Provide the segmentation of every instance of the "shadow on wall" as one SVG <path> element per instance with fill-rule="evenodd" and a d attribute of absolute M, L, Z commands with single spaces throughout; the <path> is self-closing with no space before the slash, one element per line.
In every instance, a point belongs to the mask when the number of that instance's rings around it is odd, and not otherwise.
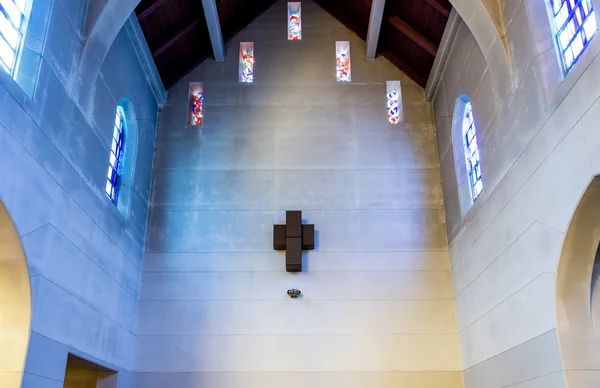
<path fill-rule="evenodd" d="M 592 317 L 592 323 L 593 329 L 597 337 L 600 333 L 600 244 L 597 249 L 595 258 L 594 263 L 592 276 L 591 283 L 591 290 L 590 295 L 591 301 L 590 305 Z"/>
<path fill-rule="evenodd" d="M 580 388 L 597 387 L 600 379 L 600 335 L 595 332 L 593 322 L 592 286 L 594 277 L 594 267 L 600 242 L 600 177 L 595 177 L 582 197 L 576 209 L 566 234 L 561 254 L 557 275 L 557 326 L 562 356 L 568 387 L 576 387 Z M 600 291 L 596 286 L 595 293 Z"/>
<path fill-rule="evenodd" d="M 103 367 L 73 355 L 69 353 L 67 360 L 63 388 L 117 388 L 118 384 L 118 374 L 114 371 Z"/>
<path fill-rule="evenodd" d="M 8 213 L 0 201 L 0 387 L 5 388 L 19 388 L 21 384 L 28 344 L 31 321 L 31 306 L 30 283 L 26 261 L 18 234 Z"/>

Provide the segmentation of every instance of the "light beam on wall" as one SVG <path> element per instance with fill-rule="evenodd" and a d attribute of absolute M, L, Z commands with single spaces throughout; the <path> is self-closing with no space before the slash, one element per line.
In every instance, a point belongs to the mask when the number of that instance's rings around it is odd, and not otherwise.
<path fill-rule="evenodd" d="M 240 42 L 239 67 L 239 82 L 248 83 L 252 83 L 254 74 L 254 42 Z"/>
<path fill-rule="evenodd" d="M 400 123 L 403 119 L 403 114 L 401 106 L 402 104 L 402 99 L 400 85 L 400 81 L 386 81 L 387 95 L 387 99 L 388 119 L 389 123 L 394 124 Z"/>
<path fill-rule="evenodd" d="M 301 2 L 288 2 L 288 40 L 302 40 L 301 14 Z"/>
<path fill-rule="evenodd" d="M 336 76 L 338 82 L 351 82 L 351 73 L 350 50 L 350 41 L 336 41 Z"/>

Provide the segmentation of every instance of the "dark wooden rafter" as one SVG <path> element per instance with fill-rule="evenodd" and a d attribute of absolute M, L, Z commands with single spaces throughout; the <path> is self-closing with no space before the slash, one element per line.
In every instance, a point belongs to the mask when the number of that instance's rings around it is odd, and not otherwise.
<path fill-rule="evenodd" d="M 213 53 L 208 22 L 204 10 L 204 2 L 199 0 L 140 0 L 135 11 L 151 51 L 164 85 L 168 88 L 175 83 Z M 223 32 L 223 39 L 227 40 L 251 22 L 262 12 L 273 4 L 276 0 L 216 0 L 220 25 Z"/>
<path fill-rule="evenodd" d="M 254 8 L 250 14 L 246 10 L 242 13 L 245 17 L 240 17 L 238 12 L 226 12 L 225 15 L 220 10 L 226 7 L 234 10 L 239 7 L 240 2 L 248 2 L 248 0 L 217 0 L 217 7 L 219 11 L 219 17 L 221 22 L 224 40 L 228 40 L 238 33 L 251 23 L 256 18 L 274 4 L 276 0 L 254 0 Z"/>
<path fill-rule="evenodd" d="M 437 54 L 438 47 L 417 31 L 397 16 L 393 15 L 395 16 L 390 17 L 388 21 L 397 29 L 428 52 L 435 57 Z"/>
<path fill-rule="evenodd" d="M 353 19 L 346 17 L 344 12 L 334 5 L 327 1 L 320 0 L 316 0 L 316 3 L 346 27 L 358 35 L 361 39 L 365 40 L 367 33 L 368 25 L 361 26 L 360 24 L 356 23 Z M 369 0 L 368 9 L 370 11 L 371 2 Z M 364 2 L 368 0 L 360 0 Z"/>
<path fill-rule="evenodd" d="M 449 17 L 450 13 L 451 10 L 448 9 L 444 6 L 442 4 L 439 0 L 425 0 L 426 2 L 438 11 L 444 15 L 444 16 Z"/>
<path fill-rule="evenodd" d="M 165 85 L 170 86 L 209 55 L 211 50 L 207 24 L 198 0 L 141 0 L 136 12 L 143 29 Z M 433 58 L 437 53 L 444 27 L 452 8 L 449 0 L 386 0 L 383 19 L 384 21 L 377 45 L 378 51 L 419 85 L 424 86 L 433 62 Z M 217 0 L 220 21 L 225 41 L 245 26 L 266 8 L 273 4 L 276 0 Z M 323 8 L 361 38 L 366 39 L 373 0 L 314 0 Z"/>
<path fill-rule="evenodd" d="M 197 27 L 198 26 L 200 22 L 196 19 L 189 25 L 183 30 L 180 32 L 174 37 L 168 41 L 162 46 L 153 53 L 153 57 L 155 58 L 161 54 L 193 29 Z"/>
<path fill-rule="evenodd" d="M 420 75 L 410 66 L 398 57 L 391 51 L 388 50 L 381 53 L 384 57 L 397 67 L 406 75 L 410 78 L 416 83 L 422 87 L 425 87 L 427 81 Z"/>
<path fill-rule="evenodd" d="M 158 0 L 140 14 L 138 16 L 138 21 L 142 22 L 142 21 L 159 8 L 167 2 L 170 0 Z"/>
<path fill-rule="evenodd" d="M 437 4 L 432 6 L 422 3 L 429 0 L 386 0 L 386 8 L 384 12 L 385 25 L 382 29 L 378 44 L 378 52 L 398 68 L 418 85 L 425 87 L 432 64 L 438 50 L 438 43 L 441 38 L 447 18 L 439 8 L 446 9 L 451 8 L 447 0 L 431 0 Z M 364 40 L 367 34 L 368 26 L 356 19 L 362 18 L 367 19 L 372 6 L 372 0 L 315 0 L 315 2 Z"/>

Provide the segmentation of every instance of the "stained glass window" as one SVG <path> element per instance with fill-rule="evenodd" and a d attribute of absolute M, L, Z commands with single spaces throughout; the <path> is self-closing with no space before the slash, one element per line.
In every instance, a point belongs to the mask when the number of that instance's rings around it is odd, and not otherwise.
<path fill-rule="evenodd" d="M 122 108 L 119 106 L 117 109 L 114 126 L 109 165 L 108 169 L 106 187 L 106 193 L 113 203 L 117 205 L 119 179 L 123 155 L 125 120 L 125 116 Z"/>
<path fill-rule="evenodd" d="M 351 80 L 350 48 L 350 44 L 349 41 L 336 41 L 336 76 L 338 82 L 350 82 Z"/>
<path fill-rule="evenodd" d="M 597 31 L 597 24 L 592 2 L 592 0 L 551 0 L 553 14 L 558 30 L 556 37 L 557 44 L 559 49 L 564 66 L 565 72 L 569 72 L 577 61 Z"/>
<path fill-rule="evenodd" d="M 288 40 L 301 40 L 301 2 L 288 2 Z"/>
<path fill-rule="evenodd" d="M 203 92 L 203 84 L 201 83 L 195 82 L 190 84 L 189 96 L 190 100 L 190 117 L 188 123 L 190 125 L 198 125 L 202 124 L 203 120 L 203 103 L 204 99 Z"/>
<path fill-rule="evenodd" d="M 389 123 L 394 124 L 398 124 L 401 120 L 401 100 L 400 81 L 386 81 L 387 93 L 387 99 L 388 119 Z"/>
<path fill-rule="evenodd" d="M 203 94 L 201 93 L 196 93 L 198 94 L 193 94 L 192 98 L 193 98 L 192 104 L 193 104 L 192 112 L 193 118 L 192 124 L 195 125 L 200 125 L 202 122 L 203 116 L 202 112 L 203 106 Z"/>
<path fill-rule="evenodd" d="M 19 53 L 26 24 L 26 0 L 0 0 L 0 66 L 13 77 L 18 61 Z"/>
<path fill-rule="evenodd" d="M 473 115 L 472 107 L 470 102 L 466 102 L 465 105 L 462 126 L 463 141 L 465 153 L 465 157 L 473 201 L 477 199 L 483 190 L 483 186 L 480 162 L 480 158 L 477 143 L 476 128 Z"/>
<path fill-rule="evenodd" d="M 253 83 L 254 67 L 254 42 L 240 42 L 239 75 L 239 81 L 246 83 Z"/>

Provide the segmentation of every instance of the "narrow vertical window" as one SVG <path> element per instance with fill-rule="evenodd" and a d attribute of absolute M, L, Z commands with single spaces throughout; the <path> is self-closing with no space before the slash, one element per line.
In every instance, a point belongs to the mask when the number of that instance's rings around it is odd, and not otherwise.
<path fill-rule="evenodd" d="M 18 66 L 17 65 L 27 22 L 26 12 L 27 0 L 0 0 L 0 66 L 13 77 L 15 77 L 15 72 Z"/>
<path fill-rule="evenodd" d="M 555 23 L 558 30 L 556 36 L 556 40 L 566 74 L 571 70 L 597 31 L 597 25 L 592 0 L 551 0 L 553 14 Z"/>
<path fill-rule="evenodd" d="M 288 2 L 288 40 L 301 40 L 301 36 L 302 32 L 301 27 L 301 2 Z"/>
<path fill-rule="evenodd" d="M 124 140 L 125 122 L 125 118 L 124 111 L 120 105 L 117 109 L 114 126 L 108 171 L 107 175 L 106 190 L 106 194 L 114 204 L 117 204 L 118 196 L 118 189 L 123 153 Z"/>
<path fill-rule="evenodd" d="M 336 76 L 338 82 L 351 82 L 351 74 L 350 51 L 350 45 L 349 41 L 336 41 Z"/>
<path fill-rule="evenodd" d="M 189 116 L 188 125 L 198 125 L 202 124 L 203 120 L 203 83 L 190 83 L 189 96 Z"/>
<path fill-rule="evenodd" d="M 389 123 L 394 124 L 398 124 L 401 120 L 401 100 L 400 81 L 386 81 L 387 93 L 387 99 L 388 119 Z"/>
<path fill-rule="evenodd" d="M 470 102 L 465 102 L 464 113 L 462 124 L 462 130 L 466 164 L 473 202 L 477 199 L 483 190 L 483 186 L 479 154 L 477 142 L 476 129 L 473 116 L 472 106 Z"/>
<path fill-rule="evenodd" d="M 240 45 L 239 72 L 239 81 L 245 83 L 252 83 L 254 74 L 254 42 L 241 42 Z"/>

